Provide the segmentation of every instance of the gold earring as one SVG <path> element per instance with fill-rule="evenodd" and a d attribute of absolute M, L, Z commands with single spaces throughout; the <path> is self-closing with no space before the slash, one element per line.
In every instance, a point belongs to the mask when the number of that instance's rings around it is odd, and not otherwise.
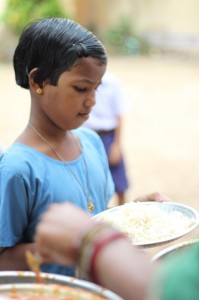
<path fill-rule="evenodd" d="M 44 91 L 40 88 L 39 87 L 36 91 L 37 94 L 42 94 L 43 92 Z"/>

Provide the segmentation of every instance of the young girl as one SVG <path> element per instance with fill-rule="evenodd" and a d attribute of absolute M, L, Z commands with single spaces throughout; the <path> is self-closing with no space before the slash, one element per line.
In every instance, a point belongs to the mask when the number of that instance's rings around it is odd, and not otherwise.
<path fill-rule="evenodd" d="M 51 203 L 68 201 L 80 207 L 92 215 L 100 212 L 106 209 L 108 203 L 114 192 L 114 187 L 109 170 L 106 156 L 102 142 L 97 134 L 86 128 L 78 128 L 88 119 L 90 111 L 95 103 L 95 91 L 100 84 L 106 69 L 107 57 L 103 46 L 93 34 L 73 21 L 59 18 L 50 18 L 36 21 L 29 25 L 22 34 L 14 54 L 14 70 L 17 84 L 30 91 L 31 107 L 29 121 L 25 129 L 12 145 L 3 155 L 0 162 L 0 270 L 27 270 L 25 252 L 29 250 L 35 252 L 34 236 L 36 227 L 41 215 Z M 42 267 L 42 271 L 74 276 L 74 267 L 65 267 L 55 264 L 47 264 Z"/>

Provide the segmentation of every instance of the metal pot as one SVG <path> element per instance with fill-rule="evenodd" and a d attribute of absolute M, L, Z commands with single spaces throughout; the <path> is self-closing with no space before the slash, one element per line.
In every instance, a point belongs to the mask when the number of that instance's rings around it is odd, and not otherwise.
<path fill-rule="evenodd" d="M 10 292 L 14 289 L 21 292 L 25 292 L 34 290 L 38 290 L 48 294 L 48 296 L 50 292 L 52 294 L 56 287 L 56 292 L 57 294 L 57 289 L 60 290 L 60 293 L 66 295 L 66 288 L 64 291 L 65 286 L 75 289 L 76 294 L 80 288 L 80 295 L 82 290 L 89 292 L 91 298 L 97 295 L 100 298 L 104 300 L 106 299 L 113 300 L 121 300 L 121 298 L 112 292 L 100 286 L 87 281 L 82 280 L 71 277 L 60 275 L 48 273 L 41 273 L 41 277 L 44 281 L 40 284 L 36 284 L 36 276 L 34 272 L 26 271 L 27 272 L 17 271 L 0 271 L 0 296 Z"/>

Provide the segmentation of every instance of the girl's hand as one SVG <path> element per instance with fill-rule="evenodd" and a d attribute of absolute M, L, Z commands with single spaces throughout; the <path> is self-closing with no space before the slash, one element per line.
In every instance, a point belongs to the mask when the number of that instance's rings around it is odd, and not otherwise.
<path fill-rule="evenodd" d="M 171 201 L 168 198 L 162 195 L 158 192 L 152 192 L 154 193 L 147 194 L 139 197 L 133 200 L 135 202 L 141 202 L 154 201 L 158 202 Z"/>

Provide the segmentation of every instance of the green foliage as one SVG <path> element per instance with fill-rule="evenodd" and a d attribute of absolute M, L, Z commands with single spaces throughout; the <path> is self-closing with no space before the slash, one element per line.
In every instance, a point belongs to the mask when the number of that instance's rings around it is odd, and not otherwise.
<path fill-rule="evenodd" d="M 37 19 L 48 17 L 68 17 L 61 6 L 58 0 L 8 0 L 6 8 L 2 18 L 6 26 L 16 35 L 20 35 L 24 27 L 30 22 Z"/>
<path fill-rule="evenodd" d="M 123 17 L 119 19 L 118 23 L 108 29 L 105 33 L 103 38 L 104 42 L 104 43 L 109 51 L 114 54 L 131 55 L 141 54 L 145 54 L 149 53 L 149 46 L 146 40 L 142 37 L 136 33 L 136 31 L 132 25 L 132 21 L 125 17 L 124 19 Z"/>

